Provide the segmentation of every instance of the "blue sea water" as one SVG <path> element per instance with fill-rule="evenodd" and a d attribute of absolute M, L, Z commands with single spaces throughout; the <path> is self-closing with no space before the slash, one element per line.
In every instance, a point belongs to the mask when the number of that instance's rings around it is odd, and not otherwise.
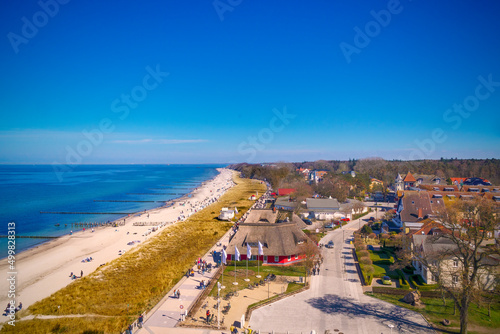
<path fill-rule="evenodd" d="M 103 222 L 116 220 L 127 215 L 105 214 L 47 214 L 39 212 L 136 212 L 150 209 L 164 205 L 166 201 L 178 198 L 190 192 L 204 181 L 215 177 L 218 173 L 216 169 L 224 165 L 86 165 L 76 166 L 71 170 L 64 173 L 62 180 L 59 180 L 51 165 L 1 165 L 0 170 L 0 235 L 7 235 L 9 222 L 15 222 L 15 235 L 36 236 L 60 236 L 77 230 L 70 223 L 83 222 Z M 17 238 L 16 243 L 16 253 L 47 241 L 47 239 L 37 239 Z M 0 258 L 7 257 L 7 238 L 0 238 Z M 153 201 L 151 202 L 106 202 L 106 200 L 117 201 Z"/>

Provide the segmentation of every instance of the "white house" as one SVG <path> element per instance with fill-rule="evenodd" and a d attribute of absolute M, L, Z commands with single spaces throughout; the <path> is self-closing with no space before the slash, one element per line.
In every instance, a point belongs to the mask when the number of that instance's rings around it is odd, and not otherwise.
<path fill-rule="evenodd" d="M 220 212 L 219 216 L 218 217 L 219 220 L 228 220 L 228 221 L 234 218 L 235 214 L 236 212 L 237 214 L 237 210 L 235 207 L 235 210 L 230 210 L 226 207 L 223 207 Z"/>
<path fill-rule="evenodd" d="M 337 199 L 330 198 L 326 199 L 307 198 L 306 201 L 307 210 L 309 211 L 310 216 L 318 220 L 324 220 L 333 219 L 337 216 L 342 215 L 340 211 L 340 205 Z"/>

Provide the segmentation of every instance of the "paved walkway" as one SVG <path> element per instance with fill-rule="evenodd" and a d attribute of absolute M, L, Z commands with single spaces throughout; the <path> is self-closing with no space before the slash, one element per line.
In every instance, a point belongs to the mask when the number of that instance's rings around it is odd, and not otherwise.
<path fill-rule="evenodd" d="M 344 228 L 329 232 L 321 242 L 325 244 L 330 240 L 334 241 L 335 245 L 333 249 L 323 248 L 322 253 L 325 261 L 321 267 L 320 274 L 312 277 L 310 289 L 306 291 L 254 311 L 249 322 L 252 329 L 257 330 L 261 333 L 311 333 L 312 329 L 319 333 L 324 333 L 327 329 L 332 333 L 349 333 L 368 334 L 391 333 L 389 325 L 393 326 L 392 333 L 430 333 L 434 332 L 419 313 L 364 295 L 355 264 L 352 252 L 353 245 L 349 243 L 352 237 L 352 232 L 358 229 L 358 220 L 347 224 Z"/>
<path fill-rule="evenodd" d="M 203 274 L 197 272 L 196 264 L 193 268 L 195 272 L 194 277 L 188 277 L 184 276 L 155 307 L 146 317 L 143 328 L 136 332 L 140 334 L 149 333 L 174 333 L 173 329 L 180 320 L 181 312 L 187 309 L 189 311 L 197 297 L 204 291 L 198 288 L 199 284 L 203 279 L 207 285 L 217 270 L 213 268 L 210 274 L 206 272 Z M 219 240 L 221 246 L 214 245 L 202 258 L 208 263 L 216 265 L 211 254 L 214 250 L 221 251 L 223 245 L 228 245 L 230 233 L 232 233 L 232 228 Z M 179 289 L 181 295 L 180 298 L 173 298 L 173 293 L 175 289 Z M 185 329 L 178 328 L 179 332 L 186 332 Z M 165 330 L 172 329 L 169 331 Z"/>

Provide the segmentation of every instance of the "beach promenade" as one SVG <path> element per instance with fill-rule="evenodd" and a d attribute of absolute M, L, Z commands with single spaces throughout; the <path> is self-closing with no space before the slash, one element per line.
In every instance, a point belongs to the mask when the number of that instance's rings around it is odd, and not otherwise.
<path fill-rule="evenodd" d="M 206 272 L 203 274 L 197 270 L 197 266 L 195 264 L 193 267 L 194 272 L 194 276 L 188 277 L 184 276 L 169 292 L 146 316 L 143 328 L 138 330 L 137 333 L 173 333 L 174 327 L 178 324 L 181 319 L 181 315 L 185 310 L 189 311 L 193 306 L 198 297 L 205 290 L 199 289 L 199 285 L 202 279 L 207 283 L 211 280 L 217 271 L 217 269 L 213 269 L 210 273 Z M 215 265 L 212 254 L 213 251 L 221 252 L 223 246 L 228 244 L 232 230 L 231 228 L 220 240 L 220 246 L 215 245 L 201 258 L 208 263 Z M 185 328 L 174 328 L 180 332 L 188 332 L 193 329 Z M 174 298 L 174 290 L 180 290 L 180 298 Z M 199 329 L 194 331 L 199 333 Z"/>

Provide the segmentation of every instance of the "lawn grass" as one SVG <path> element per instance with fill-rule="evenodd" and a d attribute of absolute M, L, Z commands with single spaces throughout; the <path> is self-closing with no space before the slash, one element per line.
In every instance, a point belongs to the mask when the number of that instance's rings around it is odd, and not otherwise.
<path fill-rule="evenodd" d="M 136 251 L 129 252 L 105 266 L 98 269 L 80 280 L 75 281 L 59 291 L 29 307 L 26 313 L 52 315 L 91 314 L 107 316 L 106 325 L 93 324 L 89 318 L 78 318 L 82 324 L 78 327 L 115 333 L 124 330 L 126 323 L 136 318 L 143 312 L 151 309 L 175 284 L 193 264 L 195 259 L 204 255 L 227 230 L 231 227 L 232 223 L 217 221 L 217 215 L 222 207 L 238 207 L 240 217 L 254 202 L 247 199 L 254 193 L 265 193 L 265 185 L 257 181 L 235 177 L 236 186 L 226 192 L 218 202 L 193 215 L 185 221 L 165 228 L 154 238 L 140 246 Z M 37 326 L 39 332 L 50 332 L 57 323 L 64 325 L 68 323 L 67 319 L 47 320 L 30 320 L 18 322 L 24 326 Z M 6 332 L 10 326 L 4 326 L 0 332 Z M 63 332 L 72 333 L 76 331 L 69 330 Z M 23 332 L 33 332 L 28 330 Z"/>
<path fill-rule="evenodd" d="M 420 313 L 435 327 L 445 330 L 450 333 L 459 333 L 459 313 L 453 314 L 454 307 L 451 299 L 446 299 L 446 306 L 444 306 L 441 298 L 421 298 L 425 308 L 416 308 L 402 301 L 401 296 L 374 293 L 373 297 L 389 302 L 393 304 L 413 310 Z M 470 304 L 469 313 L 469 333 L 497 333 L 500 326 L 500 301 L 498 301 L 492 306 L 491 313 L 491 319 L 488 315 L 488 311 L 486 307 L 478 308 L 476 304 Z M 440 323 L 445 319 L 451 320 L 451 326 L 444 326 Z"/>
<path fill-rule="evenodd" d="M 373 251 L 369 250 L 370 256 L 373 263 L 373 266 L 375 270 L 373 277 L 382 278 L 380 277 L 387 276 L 396 279 L 400 277 L 399 273 L 390 269 L 390 265 L 394 262 L 394 256 L 389 252 L 383 250 L 377 251 Z"/>

